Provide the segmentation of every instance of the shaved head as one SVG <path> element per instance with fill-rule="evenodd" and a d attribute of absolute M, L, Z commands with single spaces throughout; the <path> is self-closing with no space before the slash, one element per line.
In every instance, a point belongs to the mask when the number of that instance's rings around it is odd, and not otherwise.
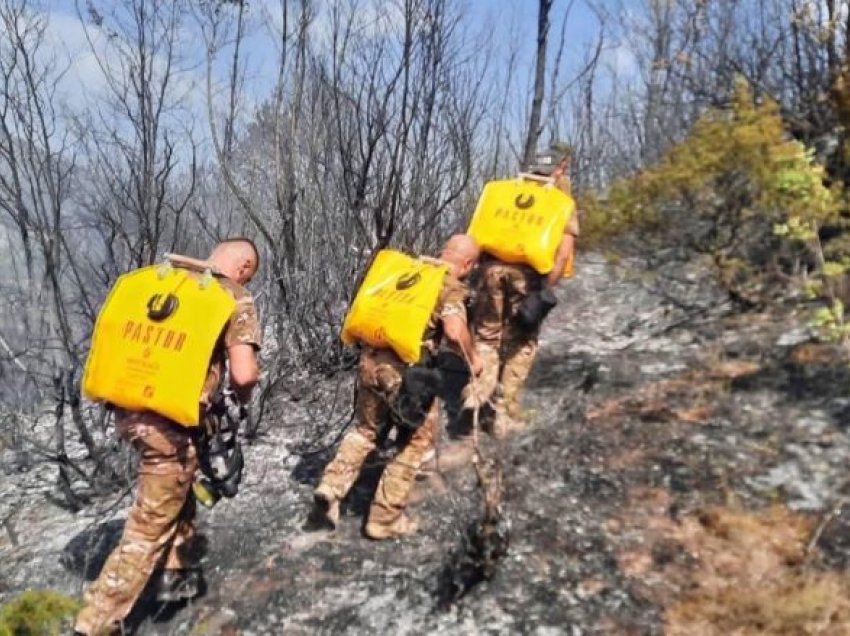
<path fill-rule="evenodd" d="M 222 274 L 240 284 L 248 283 L 256 272 L 259 265 L 259 254 L 255 244 L 250 239 L 243 237 L 228 238 L 220 243 L 212 250 L 208 260 L 214 264 Z"/>
<path fill-rule="evenodd" d="M 453 266 L 453 274 L 458 278 L 464 278 L 471 270 L 480 256 L 480 248 L 476 241 L 468 234 L 456 234 L 449 238 L 445 244 L 441 254 L 441 259 Z"/>

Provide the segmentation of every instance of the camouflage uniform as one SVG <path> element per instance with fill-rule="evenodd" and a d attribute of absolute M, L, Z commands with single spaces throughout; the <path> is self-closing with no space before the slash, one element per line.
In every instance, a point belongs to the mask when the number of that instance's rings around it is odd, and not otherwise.
<path fill-rule="evenodd" d="M 506 263 L 486 254 L 479 267 L 473 313 L 473 327 L 477 351 L 484 365 L 484 370 L 477 381 L 482 387 L 493 387 L 495 392 L 490 401 L 496 415 L 491 429 L 496 437 L 504 436 L 512 429 L 522 427 L 521 394 L 538 349 L 539 326 L 532 330 L 519 326 L 514 319 L 520 304 L 531 294 L 543 289 L 546 277 L 527 265 Z M 574 213 L 565 232 L 578 236 L 579 231 L 578 218 Z M 561 177 L 555 185 L 569 195 L 571 188 L 568 177 Z"/>
<path fill-rule="evenodd" d="M 344 438 L 334 458 L 326 468 L 316 491 L 340 501 L 345 497 L 356 479 L 368 454 L 376 448 L 379 432 L 396 404 L 406 364 L 391 350 L 365 347 L 360 357 L 356 406 L 357 424 Z M 435 444 L 439 423 L 439 403 L 435 398 L 426 415 L 424 423 L 412 433 L 399 452 L 384 469 L 368 514 L 369 524 L 389 527 L 401 517 L 424 455 Z M 466 320 L 465 300 L 468 294 L 466 286 L 447 273 L 439 298 L 425 334 L 424 346 L 435 353 L 441 337 L 441 319 L 454 315 L 462 316 Z"/>
<path fill-rule="evenodd" d="M 140 454 L 136 497 L 128 513 L 122 538 L 107 560 L 97 579 L 89 586 L 84 595 L 85 605 L 77 616 L 75 630 L 85 634 L 110 633 L 118 629 L 121 621 L 128 615 L 155 569 L 161 567 L 178 570 L 192 566 L 188 553 L 194 534 L 195 501 L 190 492 L 198 462 L 194 431 L 150 411 L 138 412 L 116 409 L 116 431 L 121 438 L 132 443 Z M 242 343 L 260 347 L 261 334 L 254 301 L 246 289 L 227 279 L 221 279 L 222 285 L 237 299 L 237 305 L 216 346 L 201 397 L 201 408 L 203 413 L 222 378 L 227 347 Z"/>

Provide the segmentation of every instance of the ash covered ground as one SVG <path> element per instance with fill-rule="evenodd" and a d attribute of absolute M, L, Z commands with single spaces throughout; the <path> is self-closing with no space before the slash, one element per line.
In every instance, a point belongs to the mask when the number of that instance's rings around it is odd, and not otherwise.
<path fill-rule="evenodd" d="M 466 444 L 443 437 L 435 470 L 422 476 L 410 508 L 422 521 L 418 536 L 378 544 L 361 536 L 362 520 L 380 463 L 376 458 L 348 501 L 341 529 L 333 533 L 304 530 L 313 485 L 351 408 L 352 377 L 296 380 L 277 398 L 263 425 L 264 434 L 246 450 L 248 469 L 239 497 L 198 513 L 200 531 L 205 537 L 206 594 L 187 606 L 163 609 L 146 604 L 135 618 L 137 634 L 458 634 L 757 634 L 850 634 L 847 566 L 850 561 L 850 507 L 846 510 L 850 372 L 835 348 L 814 341 L 796 304 L 743 313 L 734 309 L 698 263 L 649 270 L 630 260 L 611 263 L 592 253 L 580 263 L 579 274 L 559 291 L 560 304 L 548 319 L 525 401 L 531 427 L 503 442 L 482 439 L 482 453 L 502 463 L 504 483 L 502 508 L 510 542 L 491 579 L 478 582 L 462 567 L 469 554 L 466 529 L 481 516 L 483 505 Z M 54 485 L 56 467 L 6 453 L 0 490 L 0 603 L 25 588 L 51 588 L 77 596 L 119 533 L 130 495 L 99 499 L 75 514 L 58 508 L 45 498 Z M 306 439 L 317 418 L 327 423 L 323 438 Z"/>

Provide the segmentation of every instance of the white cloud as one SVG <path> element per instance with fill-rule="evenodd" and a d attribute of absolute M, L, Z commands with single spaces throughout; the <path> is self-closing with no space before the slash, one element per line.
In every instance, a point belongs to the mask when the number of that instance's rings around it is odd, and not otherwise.
<path fill-rule="evenodd" d="M 53 57 L 60 68 L 68 68 L 60 86 L 59 94 L 70 106 L 85 106 L 87 97 L 99 94 L 107 87 L 107 81 L 86 38 L 85 28 L 78 16 L 55 11 L 44 16 L 47 24 L 43 53 L 46 58 Z M 97 27 L 91 26 L 88 31 L 96 47 L 101 47 L 106 38 Z"/>
<path fill-rule="evenodd" d="M 91 22 L 84 23 L 76 13 L 55 9 L 41 16 L 47 21 L 42 54 L 44 60 L 54 59 L 58 69 L 67 69 L 58 87 L 57 98 L 72 113 L 90 112 L 105 99 L 113 97 L 110 81 L 114 82 L 116 88 L 126 84 L 127 60 L 122 58 L 120 36 L 110 36 L 106 30 Z M 170 64 L 169 96 L 165 99 L 181 101 L 194 117 L 178 116 L 172 123 L 178 126 L 191 125 L 192 118 L 204 122 L 206 115 L 203 46 L 198 44 L 199 36 L 190 30 L 192 25 L 186 24 L 177 38 L 178 55 L 190 57 Z M 168 65 L 164 52 L 156 51 L 152 59 L 154 81 L 165 72 Z"/>
<path fill-rule="evenodd" d="M 603 50 L 600 55 L 600 62 L 603 67 L 607 68 L 612 75 L 622 79 L 628 79 L 639 75 L 640 70 L 637 58 L 635 54 L 627 45 L 620 44 Z"/>
<path fill-rule="evenodd" d="M 320 50 L 330 50 L 334 28 L 334 12 L 338 12 L 338 18 L 343 24 L 336 27 L 344 30 L 350 20 L 351 26 L 351 34 L 356 38 L 369 40 L 403 35 L 405 25 L 404 0 L 317 0 L 310 5 L 313 13 L 309 34 L 313 46 Z M 259 14 L 263 23 L 278 34 L 282 31 L 283 19 L 280 0 L 254 0 L 249 6 L 249 10 Z M 291 33 L 296 30 L 300 9 L 294 5 L 289 9 L 288 20 L 288 29 Z M 429 18 L 424 13 L 416 19 L 421 23 Z"/>

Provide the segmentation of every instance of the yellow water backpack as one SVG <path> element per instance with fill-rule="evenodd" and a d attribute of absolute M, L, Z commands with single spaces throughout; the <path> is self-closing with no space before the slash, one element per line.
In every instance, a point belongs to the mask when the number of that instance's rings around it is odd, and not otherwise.
<path fill-rule="evenodd" d="M 141 268 L 122 275 L 111 289 L 97 318 L 83 380 L 83 392 L 89 399 L 102 400 L 130 410 L 150 410 L 185 426 L 198 426 L 200 413 L 199 403 L 214 347 L 237 302 L 208 271 L 201 275 L 165 264 Z"/>
<path fill-rule="evenodd" d="M 485 185 L 467 231 L 479 244 L 484 251 L 507 263 L 517 263 L 529 265 L 541 274 L 548 274 L 554 266 L 557 251 L 568 223 L 575 209 L 575 203 L 572 197 L 564 193 L 552 183 L 542 183 L 529 179 L 518 177 L 513 179 L 490 181 Z"/>
<path fill-rule="evenodd" d="M 419 362 L 423 340 L 429 319 L 438 301 L 448 266 L 438 262 L 410 257 L 398 251 L 386 249 L 377 254 L 360 287 L 344 321 L 341 338 L 345 344 L 353 344 L 358 341 L 376 348 L 390 348 L 405 362 L 412 364 Z"/>

